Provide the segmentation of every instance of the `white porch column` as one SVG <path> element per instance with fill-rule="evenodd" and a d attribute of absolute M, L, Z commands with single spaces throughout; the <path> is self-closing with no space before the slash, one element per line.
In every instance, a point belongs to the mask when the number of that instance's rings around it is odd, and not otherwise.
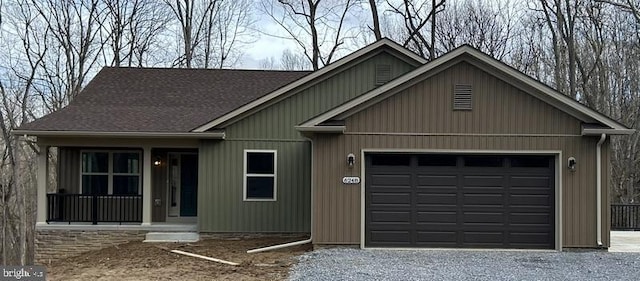
<path fill-rule="evenodd" d="M 40 152 L 37 156 L 37 207 L 37 211 L 36 224 L 46 224 L 47 216 L 47 204 L 46 199 L 48 179 L 48 156 L 49 146 L 41 145 L 39 148 Z"/>
<path fill-rule="evenodd" d="M 151 174 L 152 170 L 151 151 L 151 147 L 145 146 L 143 149 L 143 159 L 142 172 L 143 176 L 142 183 L 142 198 L 143 202 L 142 207 L 142 225 L 150 225 L 152 218 L 152 201 Z"/>

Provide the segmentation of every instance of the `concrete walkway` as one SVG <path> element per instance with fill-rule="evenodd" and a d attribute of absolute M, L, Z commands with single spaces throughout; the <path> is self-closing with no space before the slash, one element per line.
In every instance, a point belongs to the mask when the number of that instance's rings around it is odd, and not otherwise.
<path fill-rule="evenodd" d="M 640 252 L 640 231 L 611 231 L 611 245 L 609 249 L 608 248 L 609 252 Z"/>

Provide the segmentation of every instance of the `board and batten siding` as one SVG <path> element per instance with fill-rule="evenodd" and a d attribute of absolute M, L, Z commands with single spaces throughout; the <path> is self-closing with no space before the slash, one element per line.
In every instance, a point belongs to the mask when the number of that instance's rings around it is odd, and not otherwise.
<path fill-rule="evenodd" d="M 314 244 L 360 244 L 361 185 L 343 185 L 341 179 L 345 176 L 365 177 L 361 172 L 361 151 L 370 149 L 423 150 L 561 151 L 560 167 L 562 171 L 561 209 L 562 217 L 562 247 L 596 247 L 596 151 L 597 137 L 584 137 L 580 135 L 580 121 L 553 107 L 467 63 L 459 63 L 345 119 L 346 129 L 345 134 L 315 134 L 313 138 L 315 174 L 313 195 L 314 201 Z M 608 186 L 609 178 L 610 143 L 608 139 L 602 146 L 602 219 L 602 236 L 604 245 L 609 246 L 609 230 L 610 218 Z M 469 111 L 453 111 L 452 86 L 458 83 L 468 83 L 473 85 L 473 109 Z M 572 156 L 577 159 L 577 170 L 573 173 L 566 168 L 566 159 Z M 348 167 L 345 158 L 350 153 L 354 153 L 358 158 L 353 168 Z"/>
<path fill-rule="evenodd" d="M 200 171 L 199 175 L 198 212 L 198 224 L 201 232 L 309 232 L 310 224 L 310 191 L 309 187 L 310 179 L 310 142 L 300 141 L 222 141 L 218 143 L 211 141 L 202 142 L 199 158 Z M 277 150 L 276 201 L 243 201 L 243 176 L 244 154 L 245 149 Z"/>
<path fill-rule="evenodd" d="M 376 64 L 391 65 L 391 77 L 395 78 L 414 69 L 414 67 L 402 60 L 385 52 L 382 52 L 341 72 L 335 74 L 331 77 L 307 88 L 252 115 L 233 124 L 225 129 L 227 139 L 249 138 L 270 139 L 301 139 L 300 133 L 293 128 L 295 126 L 332 108 L 371 90 L 376 88 Z"/>
<path fill-rule="evenodd" d="M 200 232 L 310 232 L 310 222 L 311 144 L 295 130 L 295 126 L 338 105 L 375 88 L 375 67 L 378 63 L 391 65 L 392 79 L 416 68 L 410 64 L 387 52 L 383 51 L 338 69 L 327 78 L 309 83 L 306 87 L 295 90 L 285 98 L 271 103 L 266 107 L 224 128 L 226 137 L 224 141 L 201 140 L 199 162 L 198 223 Z M 243 155 L 245 149 L 262 149 L 277 150 L 277 200 L 273 202 L 243 201 Z"/>

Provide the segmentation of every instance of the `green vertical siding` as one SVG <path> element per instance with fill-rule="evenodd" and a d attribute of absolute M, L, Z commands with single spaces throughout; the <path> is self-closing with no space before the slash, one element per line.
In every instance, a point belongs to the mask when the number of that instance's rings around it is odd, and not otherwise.
<path fill-rule="evenodd" d="M 225 127 L 226 139 L 222 141 L 202 141 L 200 148 L 198 206 L 199 229 L 203 232 L 310 232 L 311 143 L 302 137 L 293 127 L 344 102 L 375 88 L 375 64 L 390 64 L 394 78 L 411 70 L 415 67 L 387 52 L 381 52 L 356 64 L 339 69 L 328 78 L 266 107 L 243 119 Z M 243 202 L 243 154 L 245 149 L 273 149 L 278 151 L 277 202 Z"/>
<path fill-rule="evenodd" d="M 382 52 L 330 78 L 303 90 L 299 93 L 266 108 L 226 128 L 225 131 L 228 139 L 239 138 L 284 139 L 299 139 L 300 135 L 293 127 L 338 105 L 343 103 L 375 88 L 375 64 L 386 64 L 391 65 L 392 77 L 396 77 L 413 70 L 412 66 L 392 55 Z"/>
<path fill-rule="evenodd" d="M 199 173 L 198 216 L 200 231 L 207 232 L 308 232 L 310 228 L 310 176 L 311 150 L 310 143 L 301 141 L 280 142 L 276 141 L 203 141 L 200 150 L 199 164 L 201 173 Z M 243 201 L 243 155 L 245 149 L 262 149 L 277 150 L 277 201 L 270 202 Z"/>

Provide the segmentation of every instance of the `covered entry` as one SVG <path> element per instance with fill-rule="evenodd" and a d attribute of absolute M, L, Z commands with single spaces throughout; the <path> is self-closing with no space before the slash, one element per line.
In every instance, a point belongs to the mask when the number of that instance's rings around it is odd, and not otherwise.
<path fill-rule="evenodd" d="M 365 209 L 365 247 L 454 247 L 477 248 L 535 248 L 550 249 L 555 248 L 555 200 L 554 157 L 549 155 L 456 155 L 434 154 L 381 154 L 366 154 Z"/>

